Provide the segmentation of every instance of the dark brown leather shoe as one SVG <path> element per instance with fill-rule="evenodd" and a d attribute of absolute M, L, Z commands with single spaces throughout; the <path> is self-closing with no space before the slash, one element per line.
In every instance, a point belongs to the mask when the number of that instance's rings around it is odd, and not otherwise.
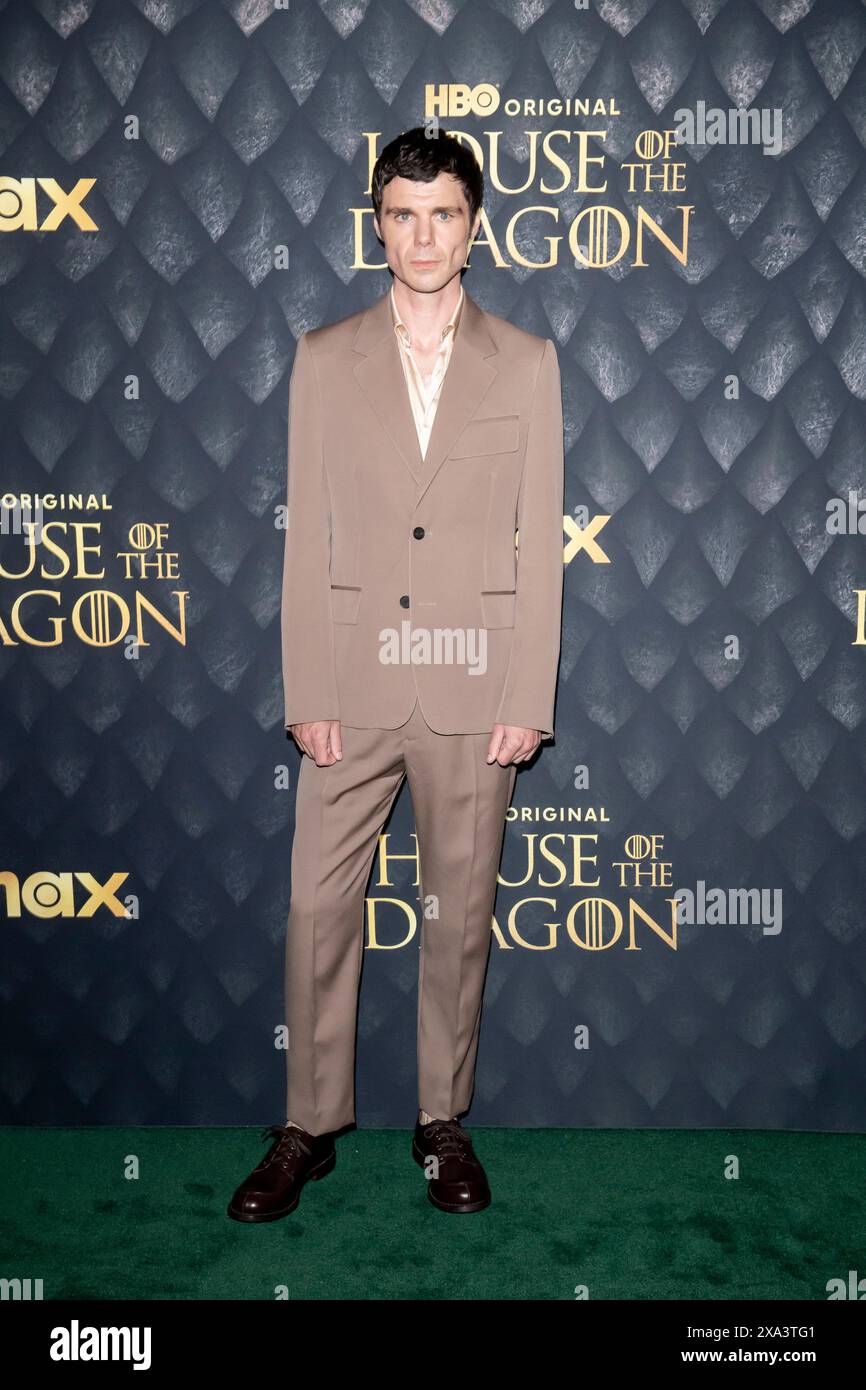
<path fill-rule="evenodd" d="M 229 1217 L 242 1222 L 253 1223 L 273 1221 L 290 1214 L 298 1205 L 303 1185 L 308 1180 L 316 1181 L 332 1171 L 337 1163 L 333 1134 L 314 1136 L 294 1126 L 270 1125 L 262 1131 L 262 1140 L 270 1134 L 274 1140 L 267 1154 L 236 1190 L 227 1209 Z"/>
<path fill-rule="evenodd" d="M 424 1126 L 419 1120 L 416 1124 L 412 1148 L 413 1158 L 424 1168 L 431 1157 L 437 1160 L 436 1175 L 427 1180 L 428 1199 L 441 1210 L 452 1213 L 472 1213 L 480 1211 L 490 1205 L 492 1199 L 483 1165 L 473 1151 L 470 1135 L 454 1120 L 436 1120 Z"/>

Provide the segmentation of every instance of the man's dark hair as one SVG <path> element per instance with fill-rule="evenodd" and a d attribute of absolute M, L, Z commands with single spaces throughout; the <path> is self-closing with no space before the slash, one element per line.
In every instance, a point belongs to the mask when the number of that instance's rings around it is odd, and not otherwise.
<path fill-rule="evenodd" d="M 382 196 L 385 186 L 395 177 L 431 183 L 442 172 L 453 175 L 460 181 L 469 206 L 470 232 L 483 199 L 484 187 L 482 171 L 471 149 L 463 145 L 454 137 L 442 131 L 434 134 L 425 127 L 416 127 L 401 134 L 384 147 L 374 167 L 371 184 L 371 194 L 377 220 L 381 221 Z"/>

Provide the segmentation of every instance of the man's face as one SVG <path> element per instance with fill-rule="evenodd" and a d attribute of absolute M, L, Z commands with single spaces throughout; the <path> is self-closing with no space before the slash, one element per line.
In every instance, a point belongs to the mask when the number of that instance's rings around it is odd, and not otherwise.
<path fill-rule="evenodd" d="M 468 205 L 462 185 L 454 175 L 442 172 L 429 184 L 396 176 L 384 187 L 380 220 L 374 216 L 374 226 L 385 247 L 388 264 L 395 276 L 412 289 L 421 292 L 435 292 L 444 287 L 464 267 L 470 242 L 479 231 L 480 213 L 476 218 L 474 226 L 470 226 Z"/>

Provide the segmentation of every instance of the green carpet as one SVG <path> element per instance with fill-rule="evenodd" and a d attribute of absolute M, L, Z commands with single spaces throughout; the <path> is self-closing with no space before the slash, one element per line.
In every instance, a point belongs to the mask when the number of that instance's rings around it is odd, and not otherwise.
<path fill-rule="evenodd" d="M 441 1213 L 427 1201 L 425 1176 L 410 1156 L 411 1130 L 356 1130 L 337 1139 L 337 1168 L 322 1181 L 305 1185 L 296 1213 L 268 1225 L 247 1226 L 231 1221 L 224 1212 L 232 1191 L 267 1151 L 258 1128 L 151 1128 L 38 1129 L 10 1127 L 0 1132 L 0 1275 L 43 1280 L 43 1298 L 274 1299 L 283 1286 L 291 1299 L 574 1299 L 577 1286 L 586 1286 L 591 1299 L 827 1299 L 826 1282 L 856 1269 L 866 1276 L 866 1136 L 802 1132 L 645 1130 L 483 1129 L 468 1126 L 490 1182 L 494 1203 L 483 1213 L 460 1216 Z M 725 1179 L 726 1157 L 739 1158 L 740 1178 Z M 138 1178 L 123 1176 L 131 1154 L 138 1162 Z"/>

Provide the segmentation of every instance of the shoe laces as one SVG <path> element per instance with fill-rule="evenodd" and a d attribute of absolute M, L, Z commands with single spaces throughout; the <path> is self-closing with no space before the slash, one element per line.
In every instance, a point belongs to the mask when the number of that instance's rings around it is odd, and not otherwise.
<path fill-rule="evenodd" d="M 304 1142 L 301 1136 L 302 1132 L 294 1126 L 284 1126 L 273 1124 L 264 1128 L 260 1134 L 263 1141 L 271 1135 L 276 1140 L 271 1151 L 266 1157 L 263 1163 L 274 1162 L 287 1169 L 289 1157 L 302 1152 L 308 1155 L 312 1152 Z"/>
<path fill-rule="evenodd" d="M 468 1132 L 455 1121 L 435 1121 L 423 1127 L 423 1134 L 425 1138 L 431 1140 L 437 1156 L 443 1156 L 447 1154 L 453 1154 L 461 1158 L 468 1157 L 471 1150 L 471 1138 Z"/>

